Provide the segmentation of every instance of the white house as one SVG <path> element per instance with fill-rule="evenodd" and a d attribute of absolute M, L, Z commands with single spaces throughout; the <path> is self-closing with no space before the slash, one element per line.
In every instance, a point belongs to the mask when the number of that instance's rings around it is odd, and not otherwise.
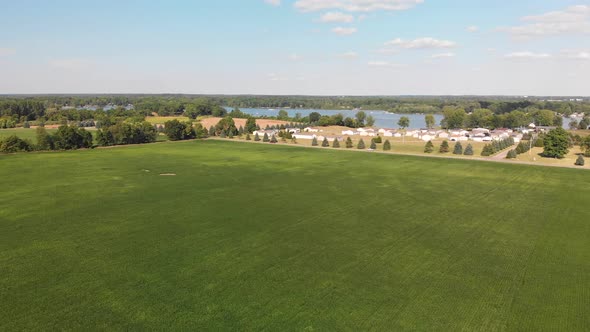
<path fill-rule="evenodd" d="M 431 140 L 434 138 L 430 135 L 427 134 L 423 135 L 422 134 L 421 139 L 426 142 Z"/>
<path fill-rule="evenodd" d="M 297 128 L 286 128 L 286 131 L 292 134 L 299 133 L 301 132 L 301 129 Z"/>
<path fill-rule="evenodd" d="M 308 134 L 304 134 L 298 133 L 299 134 L 294 134 L 293 137 L 297 139 L 306 139 L 313 140 L 311 139 L 316 138 L 318 137 L 314 134 L 312 135 Z"/>
<path fill-rule="evenodd" d="M 343 132 L 342 130 L 342 135 L 346 135 L 351 136 L 355 135 L 355 132 L 351 130 L 344 130 Z"/>
<path fill-rule="evenodd" d="M 449 133 L 445 132 L 440 132 L 439 134 L 438 132 L 438 137 L 441 138 L 445 139 L 449 138 Z"/>
<path fill-rule="evenodd" d="M 307 132 L 319 132 L 320 130 L 316 128 L 308 127 L 304 128 L 304 131 Z"/>

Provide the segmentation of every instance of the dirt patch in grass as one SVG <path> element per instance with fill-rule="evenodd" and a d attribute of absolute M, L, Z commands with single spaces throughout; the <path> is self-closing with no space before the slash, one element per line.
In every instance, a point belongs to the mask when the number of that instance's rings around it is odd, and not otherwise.
<path fill-rule="evenodd" d="M 257 119 L 256 122 L 263 130 L 267 125 L 271 126 L 276 125 L 286 125 L 290 122 L 285 121 L 265 119 Z M 204 128 L 209 128 L 216 125 L 222 118 L 218 117 L 210 117 L 200 120 L 200 122 Z M 246 119 L 241 119 L 235 118 L 234 121 L 237 128 L 241 127 L 239 126 L 245 127 Z"/>
<path fill-rule="evenodd" d="M 163 173 L 158 175 L 162 176 L 176 176 L 176 174 L 174 173 Z"/>

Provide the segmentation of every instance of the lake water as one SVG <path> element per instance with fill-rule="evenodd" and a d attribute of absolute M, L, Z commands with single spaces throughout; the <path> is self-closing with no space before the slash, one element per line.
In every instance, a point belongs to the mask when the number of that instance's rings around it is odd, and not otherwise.
<path fill-rule="evenodd" d="M 424 128 L 426 127 L 424 114 L 398 114 L 375 110 L 363 110 L 367 116 L 371 115 L 375 120 L 375 126 L 379 128 L 398 128 L 397 123 L 402 116 L 407 116 L 410 120 L 410 124 L 409 128 L 413 129 Z M 285 109 L 288 113 L 290 117 L 295 117 L 298 112 L 302 117 L 307 116 L 313 112 L 317 112 L 322 115 L 332 115 L 341 114 L 345 117 L 349 117 L 353 118 L 358 111 L 352 110 L 330 110 L 308 109 Z M 243 112 L 255 116 L 277 116 L 280 109 L 252 108 L 239 108 Z M 438 126 L 443 118 L 443 116 L 439 114 L 434 114 L 436 126 Z M 226 107 L 229 113 L 233 108 Z"/>

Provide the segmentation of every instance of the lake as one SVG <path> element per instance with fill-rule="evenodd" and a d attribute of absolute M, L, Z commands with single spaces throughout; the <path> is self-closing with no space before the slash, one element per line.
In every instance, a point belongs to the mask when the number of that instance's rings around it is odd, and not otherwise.
<path fill-rule="evenodd" d="M 397 123 L 402 116 L 407 116 L 410 120 L 410 124 L 409 128 L 413 129 L 424 128 L 426 127 L 424 114 L 398 114 L 375 110 L 363 110 L 368 116 L 371 115 L 375 120 L 375 126 L 381 128 L 398 128 Z M 345 117 L 349 117 L 353 118 L 358 111 L 352 110 L 331 110 L 309 109 L 285 109 L 288 113 L 290 117 L 295 117 L 298 112 L 302 117 L 307 116 L 313 112 L 317 112 L 322 115 L 333 116 L 331 115 L 341 114 Z M 252 108 L 239 108 L 243 112 L 255 116 L 277 116 L 280 109 Z M 438 126 L 443 118 L 443 116 L 439 114 L 434 114 L 436 126 Z M 234 108 L 225 107 L 229 112 Z"/>

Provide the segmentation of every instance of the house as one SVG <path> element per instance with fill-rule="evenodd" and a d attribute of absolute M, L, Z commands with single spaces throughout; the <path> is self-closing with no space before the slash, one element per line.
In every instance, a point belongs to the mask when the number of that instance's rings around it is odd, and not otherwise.
<path fill-rule="evenodd" d="M 320 132 L 320 130 L 316 128 L 309 127 L 305 127 L 307 128 L 304 128 L 304 132 Z"/>
<path fill-rule="evenodd" d="M 434 138 L 430 135 L 427 134 L 423 135 L 420 137 L 423 141 L 427 142 L 432 140 Z"/>
<path fill-rule="evenodd" d="M 314 134 L 306 134 L 296 133 L 298 134 L 293 134 L 293 137 L 296 139 L 306 139 L 313 140 L 311 139 L 316 138 L 318 137 Z"/>
<path fill-rule="evenodd" d="M 449 138 L 449 133 L 445 132 L 440 132 L 439 134 L 438 132 L 438 137 L 441 138 L 445 139 Z"/>
<path fill-rule="evenodd" d="M 355 132 L 351 130 L 344 130 L 343 132 L 342 130 L 342 135 L 346 135 L 351 136 L 355 135 Z"/>
<path fill-rule="evenodd" d="M 384 137 L 392 137 L 394 136 L 394 132 L 392 131 L 385 131 L 383 134 Z"/>
<path fill-rule="evenodd" d="M 286 131 L 292 134 L 299 133 L 301 132 L 301 129 L 297 128 L 286 128 Z"/>
<path fill-rule="evenodd" d="M 261 138 L 266 134 L 269 138 L 273 136 L 273 135 L 278 136 L 278 131 L 276 130 L 255 130 L 253 133 L 254 137 L 257 133 L 260 138 Z"/>

